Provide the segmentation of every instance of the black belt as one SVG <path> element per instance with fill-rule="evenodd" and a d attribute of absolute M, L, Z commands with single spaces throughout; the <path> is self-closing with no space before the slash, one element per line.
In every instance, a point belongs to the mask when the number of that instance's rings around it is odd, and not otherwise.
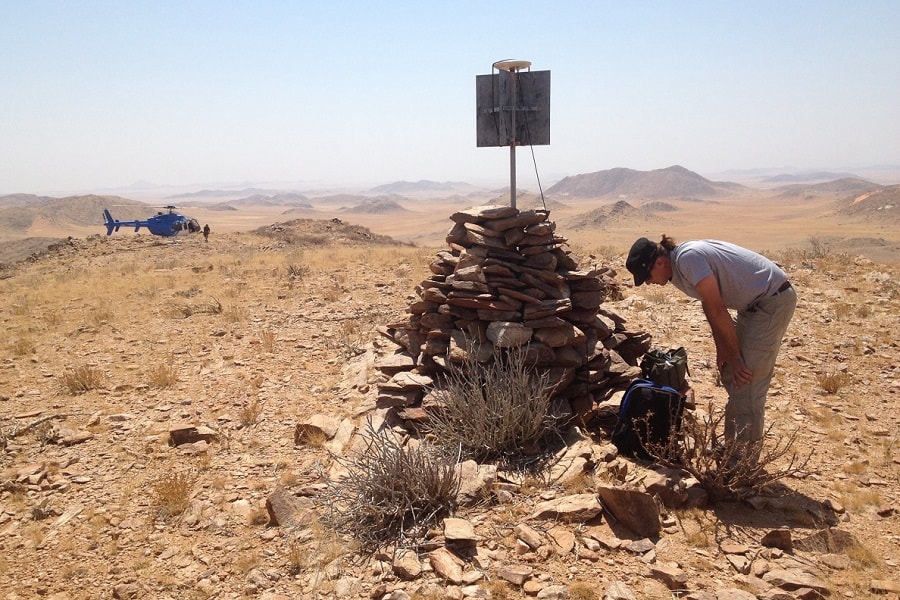
<path fill-rule="evenodd" d="M 779 294 L 784 292 L 793 287 L 789 280 L 786 280 L 776 291 L 767 298 L 773 298 Z M 748 306 L 747 312 L 756 312 L 757 308 L 758 301 L 749 307 Z"/>
<path fill-rule="evenodd" d="M 773 293 L 771 297 L 773 297 L 779 294 L 780 293 L 784 292 L 792 287 L 791 281 L 787 280 L 775 291 L 777 292 Z"/>

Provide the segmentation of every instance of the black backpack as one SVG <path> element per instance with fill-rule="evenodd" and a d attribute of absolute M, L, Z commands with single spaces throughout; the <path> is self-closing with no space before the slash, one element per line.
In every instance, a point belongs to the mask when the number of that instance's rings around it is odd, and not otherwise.
<path fill-rule="evenodd" d="M 669 440 L 680 430 L 686 398 L 672 387 L 662 386 L 646 379 L 635 379 L 628 387 L 622 399 L 616 425 L 612 433 L 612 440 L 621 455 L 632 456 L 648 460 L 653 458 L 647 450 L 648 445 L 656 452 L 667 452 Z"/>

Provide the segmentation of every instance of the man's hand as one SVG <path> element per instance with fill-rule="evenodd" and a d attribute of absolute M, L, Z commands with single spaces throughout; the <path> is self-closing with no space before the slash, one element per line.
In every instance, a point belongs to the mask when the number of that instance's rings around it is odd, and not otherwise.
<path fill-rule="evenodd" d="M 750 382 L 752 378 L 752 373 L 745 364 L 740 351 L 734 322 L 722 299 L 715 276 L 711 274 L 699 282 L 696 286 L 706 318 L 711 328 L 717 351 L 717 366 L 724 377 L 724 370 L 727 363 L 730 376 L 735 386 L 739 386 Z"/>
<path fill-rule="evenodd" d="M 729 366 L 729 373 L 733 384 L 737 387 L 749 383 L 752 379 L 752 373 L 747 367 L 741 355 L 739 355 L 728 360 L 722 362 L 720 368 L 720 375 L 725 378 L 725 368 Z"/>

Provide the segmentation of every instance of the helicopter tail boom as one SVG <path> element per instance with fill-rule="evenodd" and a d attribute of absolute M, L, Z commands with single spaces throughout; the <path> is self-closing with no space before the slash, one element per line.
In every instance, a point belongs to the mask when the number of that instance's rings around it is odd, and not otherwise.
<path fill-rule="evenodd" d="M 113 219 L 108 209 L 104 209 L 105 225 L 107 229 L 107 236 L 111 235 L 114 231 L 118 232 L 121 226 L 134 226 L 134 231 L 137 232 L 141 226 L 145 226 L 145 223 L 140 221 L 121 221 Z"/>
<path fill-rule="evenodd" d="M 118 222 L 113 219 L 108 209 L 104 209 L 105 225 L 107 228 L 107 236 L 111 235 L 115 231 L 119 231 L 119 226 Z"/>

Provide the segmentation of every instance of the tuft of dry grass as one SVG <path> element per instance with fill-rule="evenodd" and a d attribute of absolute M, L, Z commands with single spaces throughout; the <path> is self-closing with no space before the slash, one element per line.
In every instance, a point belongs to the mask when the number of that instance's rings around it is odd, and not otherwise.
<path fill-rule="evenodd" d="M 260 346 L 263 352 L 272 353 L 275 351 L 277 336 L 271 329 L 264 329 L 257 334 L 260 342 Z"/>
<path fill-rule="evenodd" d="M 521 349 L 495 349 L 491 362 L 484 364 L 478 361 L 473 347 L 466 354 L 465 360 L 451 369 L 438 392 L 440 399 L 439 406 L 430 413 L 428 426 L 437 444 L 451 448 L 460 448 L 463 456 L 479 461 L 503 460 L 514 461 L 526 454 L 533 455 L 540 445 L 558 433 L 557 424 L 549 414 L 550 396 L 546 373 L 540 373 L 528 364 L 527 353 Z"/>
<path fill-rule="evenodd" d="M 669 292 L 661 286 L 645 286 L 646 288 L 641 294 L 644 299 L 651 304 L 656 304 L 656 305 L 668 303 L 671 299 Z"/>
<path fill-rule="evenodd" d="M 198 477 L 191 471 L 167 471 L 151 485 L 151 491 L 157 511 L 156 516 L 164 521 L 168 521 L 178 517 L 189 507 L 191 492 Z"/>
<path fill-rule="evenodd" d="M 61 377 L 63 386 L 70 394 L 75 395 L 81 394 L 91 390 L 103 388 L 106 378 L 105 373 L 98 368 L 88 365 L 75 366 L 65 370 Z"/>
<path fill-rule="evenodd" d="M 834 394 L 852 382 L 852 378 L 848 373 L 841 371 L 835 371 L 818 374 L 816 379 L 821 389 L 828 394 Z"/>
<path fill-rule="evenodd" d="M 148 374 L 148 383 L 152 386 L 159 388 L 169 388 L 175 385 L 179 380 L 179 375 L 178 370 L 174 365 L 174 359 L 170 357 L 167 362 L 158 364 L 151 368 Z"/>
<path fill-rule="evenodd" d="M 358 541 L 363 549 L 372 552 L 392 543 L 399 547 L 414 547 L 423 539 L 428 530 L 454 509 L 459 483 L 455 468 L 458 459 L 440 448 L 426 444 L 405 445 L 403 440 L 391 429 L 375 430 L 370 420 L 363 434 L 367 446 L 353 457 L 332 457 L 345 470 L 345 475 L 340 481 L 326 477 L 327 488 L 321 498 L 325 513 L 322 520 L 336 532 L 348 534 Z"/>
<path fill-rule="evenodd" d="M 866 508 L 878 507 L 883 501 L 882 495 L 875 489 L 867 487 L 862 487 L 851 481 L 837 481 L 833 486 L 835 490 L 839 495 L 839 499 L 846 509 L 852 511 L 860 511 Z"/>
<path fill-rule="evenodd" d="M 694 548 L 706 548 L 714 545 L 716 537 L 715 529 L 716 525 L 712 516 L 701 509 L 695 508 L 679 511 L 678 521 L 685 539 L 686 544 Z"/>
<path fill-rule="evenodd" d="M 256 424 L 259 420 L 262 413 L 264 403 L 257 397 L 250 397 L 242 406 L 239 413 L 240 424 L 244 427 L 250 427 Z"/>
<path fill-rule="evenodd" d="M 30 337 L 17 337 L 12 343 L 10 349 L 14 356 L 24 356 L 36 353 L 36 344 Z"/>

